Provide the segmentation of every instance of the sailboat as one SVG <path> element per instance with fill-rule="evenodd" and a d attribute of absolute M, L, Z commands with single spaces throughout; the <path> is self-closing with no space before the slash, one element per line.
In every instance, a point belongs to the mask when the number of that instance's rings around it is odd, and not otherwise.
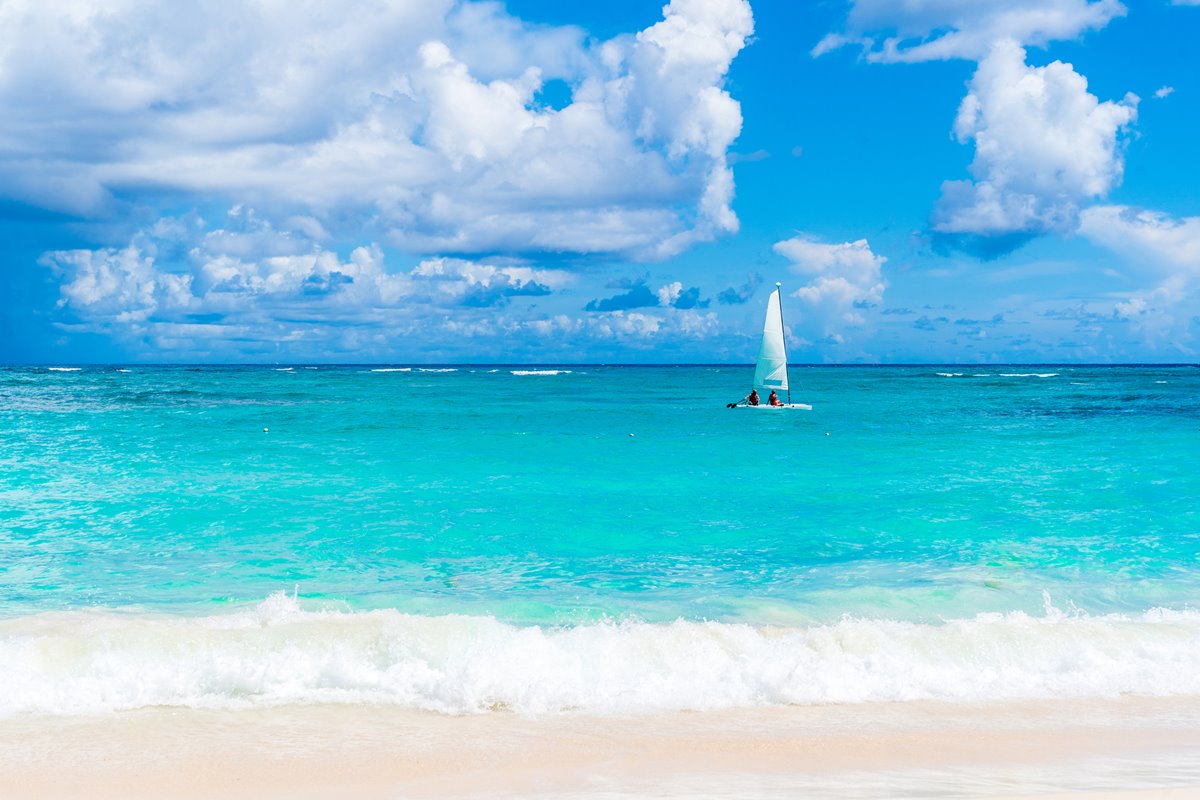
<path fill-rule="evenodd" d="M 782 408 L 811 410 L 811 405 L 791 402 L 781 304 L 781 283 L 777 282 L 775 290 L 769 295 L 762 339 L 756 365 L 753 387 L 760 392 L 787 392 L 787 402 L 777 406 L 768 405 L 766 396 L 761 397 L 759 405 L 751 406 L 744 400 L 736 404 L 729 404 L 729 407 L 764 408 Z"/>

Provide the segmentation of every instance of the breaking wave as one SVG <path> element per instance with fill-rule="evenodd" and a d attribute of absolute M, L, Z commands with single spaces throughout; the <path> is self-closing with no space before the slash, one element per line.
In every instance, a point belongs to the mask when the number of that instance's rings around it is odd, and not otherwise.
<path fill-rule="evenodd" d="M 934 624 L 848 618 L 835 623 L 789 628 L 678 620 L 664 624 L 624 621 L 566 627 L 516 626 L 483 616 L 417 616 L 390 610 L 359 612 L 303 610 L 293 597 L 277 593 L 255 607 L 202 618 L 108 610 L 56 612 L 0 620 L 0 670 L 5 676 L 5 692 L 0 693 L 0 716 L 92 713 L 151 706 L 234 708 L 296 703 L 382 703 L 455 714 L 507 709 L 524 713 L 582 711 L 617 713 L 795 704 L 858 703 L 930 700 L 967 703 L 1014 699 L 1200 694 L 1200 612 L 1155 609 L 1135 616 L 1066 614 L 1049 606 L 1042 617 L 1019 612 L 986 614 Z"/>

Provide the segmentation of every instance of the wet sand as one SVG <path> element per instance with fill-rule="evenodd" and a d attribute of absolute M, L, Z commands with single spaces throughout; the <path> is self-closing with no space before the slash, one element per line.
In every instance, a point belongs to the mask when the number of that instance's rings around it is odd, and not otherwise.
<path fill-rule="evenodd" d="M 922 703 L 782 708 L 608 717 L 570 714 L 531 717 L 502 712 L 454 717 L 387 707 L 325 705 L 230 711 L 159 708 L 89 717 L 43 717 L 0 721 L 0 766 L 5 798 L 94 797 L 265 798 L 526 797 L 551 798 L 674 797 L 1057 797 L 1200 798 L 1200 699 L 1125 699 L 1098 701 L 1065 701 L 977 706 Z"/>

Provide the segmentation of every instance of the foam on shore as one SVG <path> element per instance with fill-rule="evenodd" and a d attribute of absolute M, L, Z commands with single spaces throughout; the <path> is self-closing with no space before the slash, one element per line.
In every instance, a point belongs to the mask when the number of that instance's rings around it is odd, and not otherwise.
<path fill-rule="evenodd" d="M 932 624 L 849 618 L 830 624 L 786 628 L 680 620 L 662 625 L 629 621 L 561 627 L 515 626 L 484 616 L 416 616 L 388 610 L 361 612 L 303 610 L 295 599 L 278 593 L 255 607 L 220 615 L 189 617 L 102 609 L 39 614 L 0 621 L 0 670 L 6 677 L 6 692 L 0 695 L 0 716 L 92 713 L 152 706 L 243 708 L 294 703 L 379 703 L 451 714 L 507 709 L 528 713 L 574 711 L 624 713 L 795 705 L 929 700 L 966 703 L 1045 698 L 1200 695 L 1200 612 L 1155 610 L 1135 615 L 1067 614 L 1049 606 L 1042 617 L 1023 613 L 989 614 Z"/>

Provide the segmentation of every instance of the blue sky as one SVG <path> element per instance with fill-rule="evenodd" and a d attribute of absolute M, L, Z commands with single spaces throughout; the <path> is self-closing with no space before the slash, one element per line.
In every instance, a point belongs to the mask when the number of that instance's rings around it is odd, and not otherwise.
<path fill-rule="evenodd" d="M 4 362 L 627 362 L 747 362 L 755 355 L 767 290 L 782 281 L 791 360 L 809 362 L 1198 362 L 1200 346 L 1200 70 L 1189 49 L 1200 36 L 1199 0 L 928 0 L 608 2 L 353 0 L 334 8 L 322 2 L 177 5 L 120 0 L 99 7 L 83 0 L 9 0 L 0 9 L 0 359 Z"/>

